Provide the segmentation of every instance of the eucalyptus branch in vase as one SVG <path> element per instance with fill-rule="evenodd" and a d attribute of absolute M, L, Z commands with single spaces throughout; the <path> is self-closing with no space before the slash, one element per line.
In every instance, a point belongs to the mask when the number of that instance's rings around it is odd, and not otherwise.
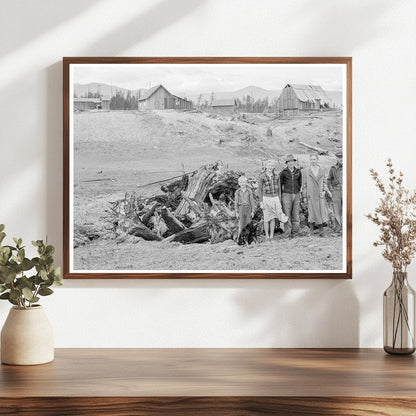
<path fill-rule="evenodd" d="M 54 246 L 49 245 L 42 240 L 32 241 L 32 245 L 37 248 L 38 256 L 31 258 L 26 257 L 26 251 L 21 238 L 13 238 L 15 245 L 3 245 L 2 243 L 6 236 L 4 229 L 4 225 L 0 223 L 0 299 L 7 300 L 16 307 L 20 309 L 25 309 L 30 308 L 40 300 L 40 296 L 47 296 L 54 293 L 50 286 L 62 285 L 62 278 L 60 268 L 54 266 L 54 260 L 53 255 L 55 250 Z"/>

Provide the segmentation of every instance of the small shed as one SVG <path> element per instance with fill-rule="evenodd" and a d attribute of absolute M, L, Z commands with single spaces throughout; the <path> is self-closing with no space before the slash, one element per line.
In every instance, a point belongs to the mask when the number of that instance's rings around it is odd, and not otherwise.
<path fill-rule="evenodd" d="M 287 84 L 282 91 L 278 100 L 278 104 L 280 111 L 288 112 L 311 111 L 318 111 L 322 109 L 328 109 L 332 106 L 330 98 L 328 96 L 321 86 L 298 84 Z"/>
<path fill-rule="evenodd" d="M 84 111 L 97 109 L 101 109 L 101 99 L 99 98 L 74 98 L 73 100 L 74 110 Z"/>
<path fill-rule="evenodd" d="M 231 112 L 235 111 L 236 107 L 236 100 L 233 98 L 229 99 L 216 99 L 212 101 L 211 107 L 213 110 L 223 112 Z"/>
<path fill-rule="evenodd" d="M 110 110 L 110 98 L 106 97 L 102 97 L 101 100 L 101 109 L 104 110 Z"/>
<path fill-rule="evenodd" d="M 138 98 L 138 110 L 150 110 L 157 109 L 161 110 L 166 109 L 174 109 L 185 110 L 192 109 L 192 102 L 184 98 L 172 94 L 161 84 L 151 88 Z"/>

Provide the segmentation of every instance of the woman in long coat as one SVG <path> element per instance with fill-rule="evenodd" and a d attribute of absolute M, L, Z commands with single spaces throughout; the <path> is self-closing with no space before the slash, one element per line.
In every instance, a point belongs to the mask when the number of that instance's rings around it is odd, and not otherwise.
<path fill-rule="evenodd" d="M 328 188 L 326 180 L 327 175 L 324 169 L 318 163 L 318 156 L 313 154 L 310 157 L 310 167 L 304 170 L 303 187 L 302 193 L 305 200 L 306 199 L 308 207 L 308 222 L 311 229 L 312 229 L 313 225 L 317 226 L 320 231 L 322 231 L 323 223 L 329 222 L 329 214 L 325 196 L 326 192 L 330 197 L 331 194 Z"/>

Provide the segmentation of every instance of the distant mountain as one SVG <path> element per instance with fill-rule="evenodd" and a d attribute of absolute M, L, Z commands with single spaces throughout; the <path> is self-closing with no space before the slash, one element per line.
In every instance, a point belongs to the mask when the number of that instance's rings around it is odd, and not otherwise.
<path fill-rule="evenodd" d="M 105 97 L 110 97 L 115 95 L 117 91 L 121 91 L 124 95 L 130 90 L 120 87 L 116 86 L 112 86 L 107 84 L 92 82 L 94 83 L 82 84 L 74 84 L 74 92 L 78 97 L 82 97 L 86 96 L 90 92 L 94 94 L 98 92 Z"/>
<path fill-rule="evenodd" d="M 267 90 L 263 88 L 255 86 L 250 86 L 237 90 L 231 93 L 232 94 L 239 98 L 240 98 L 244 96 L 249 95 L 256 100 L 259 99 L 263 99 L 267 97 L 270 101 L 274 98 L 278 98 L 280 96 L 281 90 L 278 89 L 274 90 Z"/>
<path fill-rule="evenodd" d="M 278 98 L 280 96 L 281 90 L 267 90 L 260 87 L 254 86 L 250 86 L 234 91 L 224 91 L 214 92 L 214 99 L 225 99 L 238 98 L 242 100 L 244 96 L 248 95 L 256 100 L 261 99 L 268 98 L 270 103 L 274 98 Z M 206 101 L 210 102 L 211 98 L 212 92 L 203 92 L 201 99 L 201 103 L 204 103 Z M 188 97 L 197 104 L 200 94 L 191 94 Z"/>

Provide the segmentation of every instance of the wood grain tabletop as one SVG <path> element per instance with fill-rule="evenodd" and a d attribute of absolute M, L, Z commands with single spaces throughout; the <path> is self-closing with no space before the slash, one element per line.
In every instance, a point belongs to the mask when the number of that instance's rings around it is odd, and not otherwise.
<path fill-rule="evenodd" d="M 414 356 L 389 356 L 380 349 L 57 349 L 54 362 L 38 366 L 15 366 L 1 365 L 0 370 L 0 405 L 15 406 L 21 398 L 27 407 L 19 407 L 19 413 L 3 413 L 0 408 L 0 414 L 41 414 L 46 415 L 82 414 L 193 415 L 214 413 L 198 413 L 200 409 L 215 409 L 215 415 L 252 415 L 249 409 L 262 409 L 262 414 L 307 415 L 365 415 L 377 408 L 388 409 L 391 405 L 391 412 L 385 414 L 416 415 L 416 362 Z M 82 413 L 61 413 L 72 403 Z M 93 403 L 105 407 L 98 413 L 94 413 Z M 43 406 L 38 413 L 33 411 L 40 402 Z M 48 414 L 48 402 L 54 412 Z M 310 410 L 319 408 L 319 413 L 314 413 Z M 286 413 L 278 413 L 284 408 Z M 336 413 L 337 405 L 341 410 Z"/>

